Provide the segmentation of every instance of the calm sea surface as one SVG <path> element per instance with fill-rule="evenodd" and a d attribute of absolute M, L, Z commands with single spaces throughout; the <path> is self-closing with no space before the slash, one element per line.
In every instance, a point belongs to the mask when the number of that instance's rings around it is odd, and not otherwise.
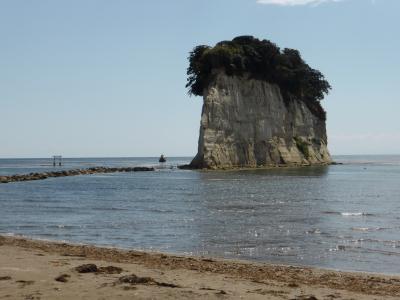
<path fill-rule="evenodd" d="M 250 171 L 212 172 L 187 171 L 175 169 L 164 169 L 154 172 L 124 173 L 56 178 L 40 181 L 0 184 L 0 233 L 25 235 L 30 237 L 149 250 L 159 250 L 168 252 L 234 258 L 339 269 L 400 274 L 400 156 L 338 156 L 334 159 L 345 164 L 336 166 Z M 95 166 L 132 166 L 155 165 L 156 158 L 108 158 L 104 159 L 66 159 L 64 168 L 77 168 Z M 19 174 L 53 169 L 50 159 L 0 159 L 0 175 Z M 172 165 L 187 163 L 190 158 L 173 158 L 168 163 Z"/>

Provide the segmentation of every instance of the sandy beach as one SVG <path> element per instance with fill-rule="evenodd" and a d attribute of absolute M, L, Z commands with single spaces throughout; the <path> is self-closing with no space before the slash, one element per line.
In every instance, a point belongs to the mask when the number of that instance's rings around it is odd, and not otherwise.
<path fill-rule="evenodd" d="M 351 299 L 400 299 L 400 277 L 373 274 L 341 272 L 311 268 L 274 265 L 215 259 L 200 257 L 188 257 L 157 253 L 140 252 L 90 246 L 32 240 L 22 238 L 0 236 L 0 299 L 216 299 Z"/>

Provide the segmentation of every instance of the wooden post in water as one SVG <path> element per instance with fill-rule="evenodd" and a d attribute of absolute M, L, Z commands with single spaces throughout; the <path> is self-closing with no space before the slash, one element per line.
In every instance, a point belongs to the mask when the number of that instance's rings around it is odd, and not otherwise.
<path fill-rule="evenodd" d="M 62 156 L 60 155 L 56 156 L 53 156 L 53 166 L 54 168 L 57 164 L 58 161 L 58 166 L 62 166 Z"/>

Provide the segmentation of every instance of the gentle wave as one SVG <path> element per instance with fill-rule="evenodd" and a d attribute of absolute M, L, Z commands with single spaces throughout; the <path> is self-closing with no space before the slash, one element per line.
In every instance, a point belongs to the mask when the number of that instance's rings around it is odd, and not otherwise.
<path fill-rule="evenodd" d="M 322 234 L 321 230 L 319 229 L 313 229 L 306 231 L 306 234 Z"/>
<path fill-rule="evenodd" d="M 342 212 L 341 215 L 344 216 L 373 216 L 373 214 L 362 212 Z"/>
<path fill-rule="evenodd" d="M 346 246 L 342 245 L 338 245 L 336 252 L 337 251 L 352 251 L 368 253 L 372 253 L 384 255 L 389 256 L 400 256 L 400 253 L 398 252 L 391 251 L 379 249 L 374 249 L 362 247 Z"/>
<path fill-rule="evenodd" d="M 127 211 L 130 210 L 126 208 L 122 208 L 108 207 L 110 208 L 104 207 L 93 207 L 95 208 L 90 208 L 91 210 L 102 211 Z"/>
<path fill-rule="evenodd" d="M 328 211 L 323 211 L 322 213 L 324 214 L 339 215 L 347 217 L 348 216 L 375 216 L 375 215 L 371 213 L 361 212 L 346 212 Z"/>
<path fill-rule="evenodd" d="M 246 179 L 232 178 L 223 179 L 221 178 L 210 178 L 206 180 L 209 181 L 243 181 Z"/>
<path fill-rule="evenodd" d="M 376 243 L 386 245 L 394 246 L 395 249 L 398 246 L 400 246 L 400 241 L 394 240 L 384 240 L 368 238 L 362 238 L 360 239 L 354 240 L 351 242 L 358 243 Z"/>
<path fill-rule="evenodd" d="M 65 230 L 74 229 L 79 229 L 83 228 L 82 226 L 78 225 L 70 225 L 60 224 L 58 225 L 49 225 L 45 226 L 45 228 L 52 229 L 61 229 Z"/>
<path fill-rule="evenodd" d="M 391 228 L 375 227 L 371 228 L 367 227 L 353 227 L 350 229 L 354 231 L 369 232 L 373 232 L 385 230 L 391 229 Z"/>

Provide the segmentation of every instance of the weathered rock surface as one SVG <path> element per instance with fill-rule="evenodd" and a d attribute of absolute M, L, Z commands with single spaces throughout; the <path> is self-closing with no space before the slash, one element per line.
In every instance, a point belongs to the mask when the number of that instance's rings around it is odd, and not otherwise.
<path fill-rule="evenodd" d="M 189 166 L 193 168 L 207 168 L 211 169 L 245 167 L 265 167 L 281 165 L 303 165 L 326 164 L 331 163 L 331 159 L 327 146 L 327 138 L 325 121 L 312 114 L 304 103 L 296 100 L 285 103 L 279 87 L 264 81 L 252 79 L 247 77 L 229 76 L 222 71 L 215 73 L 214 79 L 204 92 L 204 102 L 202 112 L 198 152 Z"/>
<path fill-rule="evenodd" d="M 101 167 L 93 167 L 88 169 L 78 169 L 58 171 L 50 172 L 38 173 L 34 173 L 19 175 L 4 176 L 0 176 L 0 183 L 8 183 L 13 182 L 26 181 L 41 180 L 53 177 L 62 177 L 82 175 L 88 175 L 100 173 L 108 173 L 129 172 L 152 171 L 156 170 L 152 167 L 121 167 L 117 168 Z"/>

